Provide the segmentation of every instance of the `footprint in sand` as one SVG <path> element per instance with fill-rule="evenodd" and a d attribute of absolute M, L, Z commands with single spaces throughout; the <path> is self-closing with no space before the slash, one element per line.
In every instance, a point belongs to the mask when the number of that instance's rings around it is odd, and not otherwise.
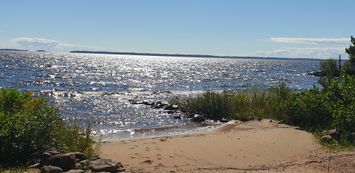
<path fill-rule="evenodd" d="M 150 148 L 149 147 L 145 147 L 145 151 L 150 151 Z"/>
<path fill-rule="evenodd" d="M 146 160 L 142 163 L 151 164 L 154 162 L 151 160 Z"/>

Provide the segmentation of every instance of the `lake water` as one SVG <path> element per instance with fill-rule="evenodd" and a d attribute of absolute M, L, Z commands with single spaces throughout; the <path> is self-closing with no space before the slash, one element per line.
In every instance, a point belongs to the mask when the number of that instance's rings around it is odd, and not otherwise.
<path fill-rule="evenodd" d="M 180 120 L 174 119 L 175 114 L 168 114 L 157 109 L 152 109 L 148 106 L 142 105 L 134 105 L 129 103 L 129 99 L 154 101 L 158 100 L 167 101 L 174 95 L 187 95 L 201 92 L 205 90 L 219 91 L 228 90 L 240 90 L 249 89 L 255 86 L 266 88 L 276 85 L 281 81 L 285 81 L 289 87 L 298 90 L 307 89 L 317 84 L 318 77 L 306 75 L 311 71 L 319 70 L 319 60 L 292 60 L 258 59 L 207 58 L 165 57 L 118 55 L 68 54 L 57 54 L 45 53 L 0 51 L 0 86 L 19 89 L 25 91 L 31 90 L 46 97 L 60 108 L 63 118 L 67 120 L 76 119 L 84 126 L 90 120 L 96 134 L 102 135 L 103 139 L 133 138 L 147 136 L 166 135 L 204 131 L 214 127 L 195 124 L 185 119 Z"/>

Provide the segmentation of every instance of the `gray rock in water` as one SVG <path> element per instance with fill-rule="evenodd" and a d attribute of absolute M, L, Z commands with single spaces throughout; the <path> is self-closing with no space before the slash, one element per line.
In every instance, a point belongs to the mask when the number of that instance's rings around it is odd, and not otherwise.
<path fill-rule="evenodd" d="M 196 114 L 192 117 L 192 122 L 200 123 L 205 121 L 205 119 L 202 115 Z"/>
<path fill-rule="evenodd" d="M 51 166 L 43 166 L 41 169 L 41 173 L 58 173 L 63 172 L 63 169 L 59 168 L 61 167 Z"/>
<path fill-rule="evenodd" d="M 170 104 L 171 105 L 166 105 L 164 108 L 164 110 L 170 110 L 171 111 L 178 110 L 179 106 L 178 108 L 178 105 L 174 105 Z"/>
<path fill-rule="evenodd" d="M 181 116 L 179 115 L 177 115 L 172 117 L 175 119 L 181 119 Z"/>
<path fill-rule="evenodd" d="M 153 103 L 151 107 L 155 109 L 159 109 L 164 108 L 167 104 L 161 102 L 161 101 L 157 101 Z"/>
<path fill-rule="evenodd" d="M 54 155 L 48 158 L 48 160 L 47 164 L 54 166 L 60 167 L 61 168 L 65 171 L 67 171 L 71 169 L 74 169 L 76 165 L 75 160 L 75 155 L 72 153 L 62 153 L 64 154 L 60 154 Z"/>
<path fill-rule="evenodd" d="M 96 160 L 90 161 L 89 166 L 92 171 L 97 172 L 107 172 L 114 173 L 121 172 L 125 171 L 121 163 L 112 161 L 113 160 L 107 159 L 98 159 Z"/>

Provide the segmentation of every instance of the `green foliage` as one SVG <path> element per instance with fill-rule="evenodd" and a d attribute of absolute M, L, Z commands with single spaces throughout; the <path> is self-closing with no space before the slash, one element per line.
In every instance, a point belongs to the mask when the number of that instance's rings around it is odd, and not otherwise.
<path fill-rule="evenodd" d="M 351 36 L 351 40 L 352 46 L 351 44 L 349 48 L 346 48 L 346 53 L 347 53 L 349 57 L 349 61 L 346 64 L 345 68 L 345 72 L 348 74 L 355 75 L 355 38 Z"/>
<path fill-rule="evenodd" d="M 75 126 L 66 127 L 60 116 L 58 108 L 51 105 L 43 98 L 33 96 L 32 92 L 23 93 L 18 90 L 2 88 L 0 91 L 0 164 L 3 166 L 10 166 L 27 164 L 41 152 L 53 147 L 65 151 L 79 151 L 86 152 L 90 150 L 92 142 L 90 132 L 86 132 L 86 136 L 82 135 L 80 129 Z"/>
<path fill-rule="evenodd" d="M 326 60 L 322 60 L 320 63 L 320 70 L 326 75 L 321 77 L 320 76 L 319 82 L 325 89 L 335 77 L 339 75 L 339 70 L 338 72 L 336 60 L 332 59 L 328 59 Z"/>
<path fill-rule="evenodd" d="M 346 53 L 348 53 L 350 62 L 353 63 L 355 63 L 355 39 L 352 35 L 351 37 L 351 41 L 352 45 L 351 44 L 349 48 L 346 48 Z"/>

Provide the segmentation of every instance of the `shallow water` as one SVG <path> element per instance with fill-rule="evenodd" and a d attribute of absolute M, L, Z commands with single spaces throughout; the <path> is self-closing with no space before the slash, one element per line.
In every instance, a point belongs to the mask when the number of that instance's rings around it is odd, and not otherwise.
<path fill-rule="evenodd" d="M 156 109 L 152 109 L 144 105 L 134 105 L 129 103 L 129 99 L 154 101 L 159 100 L 167 101 L 172 95 L 187 95 L 205 90 L 219 91 L 224 90 L 240 90 L 249 89 L 255 86 L 265 88 L 276 85 L 282 80 L 286 82 L 290 87 L 297 90 L 306 89 L 318 84 L 317 77 L 307 75 L 307 72 L 318 70 L 319 66 L 319 60 L 292 60 L 258 59 L 198 58 L 139 56 L 117 55 L 67 54 L 37 53 L 33 52 L 16 52 L 0 51 L 0 86 L 20 89 L 25 91 L 32 90 L 47 97 L 60 108 L 64 119 L 80 119 L 81 125 L 85 126 L 85 122 L 91 121 L 96 133 L 103 135 L 103 139 L 109 139 L 125 138 L 193 132 L 210 129 L 211 126 L 200 126 L 183 119 L 177 120 L 173 118 L 174 114 L 167 114 Z"/>

